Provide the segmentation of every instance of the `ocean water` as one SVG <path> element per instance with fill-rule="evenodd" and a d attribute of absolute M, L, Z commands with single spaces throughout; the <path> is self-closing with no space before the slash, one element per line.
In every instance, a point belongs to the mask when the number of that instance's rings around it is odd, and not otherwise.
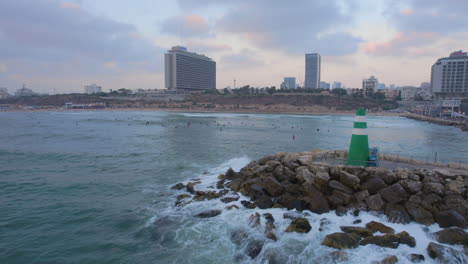
<path fill-rule="evenodd" d="M 325 235 L 339 230 L 339 225 L 352 225 L 353 220 L 360 219 L 365 223 L 372 220 L 386 221 L 385 217 L 362 213 L 359 217 L 351 216 L 338 217 L 331 213 L 322 215 L 310 214 L 308 218 L 313 230 L 307 234 L 293 234 L 283 232 L 291 220 L 283 219 L 283 209 L 257 210 L 272 213 L 276 220 L 278 242 L 267 241 L 258 257 L 252 260 L 244 254 L 245 246 L 237 246 L 230 241 L 230 232 L 244 228 L 249 234 L 249 239 L 264 237 L 262 229 L 248 227 L 248 218 L 255 211 L 242 208 L 238 210 L 225 210 L 217 217 L 206 219 L 194 218 L 195 214 L 208 209 L 223 209 L 227 205 L 217 200 L 195 202 L 179 208 L 174 205 L 176 196 L 185 192 L 169 189 L 176 183 L 199 179 L 203 182 L 195 188 L 208 190 L 216 181 L 218 175 L 231 167 L 238 170 L 252 160 L 281 151 L 295 152 L 316 149 L 347 149 L 353 122 L 353 116 L 194 113 L 138 112 L 34 112 L 30 113 L 0 113 L 0 263 L 269 263 L 327 263 L 326 257 L 333 249 L 319 246 Z M 431 161 L 437 151 L 438 161 L 468 162 L 468 134 L 457 128 L 442 126 L 396 117 L 368 117 L 370 144 L 381 147 L 381 151 Z M 425 249 L 431 239 L 428 233 L 440 229 L 435 225 L 425 228 L 417 224 L 401 225 L 387 223 L 398 231 L 405 230 L 418 239 L 416 249 L 403 245 L 396 249 L 384 249 L 371 245 L 348 251 L 350 258 L 349 263 L 369 263 L 396 254 L 402 263 L 409 263 L 405 256 L 410 253 L 424 254 L 429 262 Z M 323 217 L 331 221 L 325 232 L 318 232 L 319 222 Z"/>

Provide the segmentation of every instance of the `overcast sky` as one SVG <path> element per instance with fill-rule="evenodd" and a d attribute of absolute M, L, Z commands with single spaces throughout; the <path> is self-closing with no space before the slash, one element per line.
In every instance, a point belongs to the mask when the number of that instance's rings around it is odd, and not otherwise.
<path fill-rule="evenodd" d="M 237 86 L 248 84 L 252 86 L 279 86 L 284 76 L 294 76 L 301 84 L 304 80 L 304 53 L 316 53 L 322 54 L 322 81 L 341 81 L 348 87 L 360 87 L 363 78 L 374 75 L 384 84 L 417 85 L 430 80 L 430 67 L 438 58 L 448 56 L 453 50 L 468 50 L 468 0 L 262 0 L 180 0 L 176 1 L 136 0 L 0 0 L 0 87 L 7 87 L 11 94 L 24 83 L 37 92 L 82 92 L 85 84 L 96 83 L 102 85 L 105 90 L 123 88 L 164 88 L 164 52 L 175 44 L 185 45 L 190 51 L 206 54 L 217 62 L 217 88 L 232 86 L 233 78 L 237 79 Z"/>

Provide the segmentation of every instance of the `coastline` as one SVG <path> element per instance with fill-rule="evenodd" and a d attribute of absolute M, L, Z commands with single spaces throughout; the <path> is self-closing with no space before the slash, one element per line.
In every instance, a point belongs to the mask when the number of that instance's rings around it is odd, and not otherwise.
<path fill-rule="evenodd" d="M 418 115 L 416 114 L 406 113 L 401 115 L 402 117 L 406 117 L 406 118 L 415 120 L 419 121 L 430 122 L 430 123 L 442 125 L 447 126 L 452 126 L 460 128 L 463 131 L 468 131 L 468 123 L 455 120 L 449 120 L 438 118 L 431 117 Z"/>

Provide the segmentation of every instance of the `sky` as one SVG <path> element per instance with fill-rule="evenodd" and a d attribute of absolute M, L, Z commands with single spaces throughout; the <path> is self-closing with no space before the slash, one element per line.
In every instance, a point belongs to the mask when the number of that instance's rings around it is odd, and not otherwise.
<path fill-rule="evenodd" d="M 362 79 L 375 74 L 380 83 L 417 86 L 430 80 L 430 67 L 438 58 L 447 56 L 455 50 L 468 50 L 468 0 L 462 0 L 266 0 L 89 0 L 0 0 L 0 87 L 6 87 L 11 94 L 23 84 L 37 92 L 46 93 L 83 92 L 83 86 L 95 82 L 106 90 L 123 88 L 164 89 L 164 53 L 174 45 L 184 45 L 191 51 L 207 55 L 217 61 L 217 85 L 219 89 L 232 85 L 235 78 L 237 86 L 279 86 L 283 77 L 292 76 L 302 85 L 304 78 L 305 52 L 322 54 L 321 80 L 328 82 L 339 81 L 348 87 L 361 87 Z"/>

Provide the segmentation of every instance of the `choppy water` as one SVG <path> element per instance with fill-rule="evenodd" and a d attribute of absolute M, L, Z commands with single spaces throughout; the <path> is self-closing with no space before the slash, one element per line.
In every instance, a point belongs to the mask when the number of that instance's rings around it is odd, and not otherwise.
<path fill-rule="evenodd" d="M 226 204 L 216 201 L 193 203 L 182 208 L 174 207 L 175 196 L 182 193 L 170 190 L 170 185 L 198 177 L 204 182 L 198 188 L 207 188 L 216 181 L 216 176 L 230 167 L 239 169 L 251 160 L 282 151 L 302 151 L 314 149 L 344 149 L 348 148 L 353 116 L 326 116 L 231 114 L 195 114 L 152 112 L 82 112 L 52 113 L 0 113 L 0 263 L 219 263 L 248 262 L 241 248 L 237 248 L 229 239 L 230 232 L 238 228 L 246 228 L 252 237 L 261 237 L 263 232 L 246 226 L 252 210 L 224 211 L 219 217 L 203 220 L 197 219 L 192 216 L 205 209 L 224 208 Z M 437 151 L 439 160 L 468 162 L 468 134 L 456 128 L 424 123 L 397 117 L 368 117 L 370 143 L 381 147 L 382 151 L 431 161 Z M 323 263 L 320 257 L 334 250 L 319 245 L 325 234 L 339 230 L 339 225 L 348 225 L 358 218 L 351 216 L 338 218 L 332 214 L 308 216 L 313 228 L 307 235 L 282 232 L 289 222 L 280 217 L 285 212 L 279 208 L 262 211 L 271 212 L 276 218 L 278 242 L 268 242 L 255 262 L 262 263 L 274 254 L 281 262 L 300 263 Z M 351 258 L 350 263 L 364 263 L 381 259 L 389 254 L 396 254 L 404 264 L 406 253 L 424 253 L 430 239 L 421 226 L 389 224 L 398 231 L 405 230 L 417 238 L 417 248 L 410 248 L 404 245 L 396 249 L 383 249 L 370 245 L 349 251 Z M 327 232 L 318 232 L 319 220 L 325 217 L 333 221 Z M 362 213 L 359 217 L 364 223 L 368 220 L 385 219 Z M 430 226 L 429 231 L 439 230 L 437 226 Z"/>

